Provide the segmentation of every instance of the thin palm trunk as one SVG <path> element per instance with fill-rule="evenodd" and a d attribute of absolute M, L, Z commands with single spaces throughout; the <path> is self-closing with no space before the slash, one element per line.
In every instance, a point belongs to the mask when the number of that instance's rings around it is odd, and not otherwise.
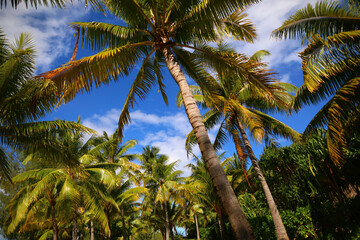
<path fill-rule="evenodd" d="M 125 220 L 124 214 L 124 210 L 125 209 L 121 208 L 121 212 L 122 224 L 123 235 L 123 239 L 126 240 L 128 239 L 127 234 Z"/>
<path fill-rule="evenodd" d="M 72 234 L 72 238 L 73 240 L 77 240 L 77 233 L 78 229 L 77 224 L 77 215 L 75 211 L 73 214 L 73 225 Z"/>
<path fill-rule="evenodd" d="M 169 240 L 170 238 L 170 226 L 168 212 L 167 207 L 167 203 L 165 200 L 164 204 L 165 212 L 165 240 Z"/>
<path fill-rule="evenodd" d="M 153 240 L 155 240 L 155 228 L 153 228 L 152 239 Z"/>
<path fill-rule="evenodd" d="M 251 160 L 253 166 L 256 172 L 258 177 L 261 184 L 267 200 L 273 220 L 275 227 L 276 235 L 278 240 L 288 240 L 289 238 L 287 234 L 286 230 L 272 195 L 267 183 L 258 163 L 258 161 L 253 151 L 249 140 L 248 139 L 244 128 L 238 117 L 236 115 L 237 119 L 237 124 L 242 138 L 247 151 Z"/>
<path fill-rule="evenodd" d="M 197 240 L 200 240 L 200 236 L 198 222 L 197 216 L 195 213 L 194 218 L 195 223 L 197 238 Z"/>
<path fill-rule="evenodd" d="M 187 238 L 187 228 L 185 224 L 184 227 L 184 237 Z"/>
<path fill-rule="evenodd" d="M 245 178 L 252 192 L 253 192 L 253 189 L 249 180 L 248 177 L 246 169 L 244 167 L 245 158 L 241 144 L 241 141 L 238 132 L 234 133 L 233 134 L 233 138 L 234 142 L 238 157 L 241 162 L 241 167 L 244 173 Z"/>
<path fill-rule="evenodd" d="M 95 240 L 94 235 L 94 224 L 92 219 L 90 222 L 90 240 Z"/>
<path fill-rule="evenodd" d="M 244 214 L 241 209 L 237 198 L 233 190 L 217 157 L 217 155 L 210 140 L 206 130 L 199 110 L 194 99 L 184 74 L 181 70 L 180 66 L 170 48 L 163 48 L 162 50 L 169 70 L 172 76 L 178 85 L 180 89 L 186 113 L 195 133 L 203 158 L 219 197 L 228 217 L 236 237 L 236 239 L 256 239 Z"/>
<path fill-rule="evenodd" d="M 50 201 L 51 212 L 52 218 L 53 235 L 53 240 L 57 240 L 59 239 L 58 236 L 58 229 L 56 217 L 55 212 L 55 202 L 52 198 Z"/>

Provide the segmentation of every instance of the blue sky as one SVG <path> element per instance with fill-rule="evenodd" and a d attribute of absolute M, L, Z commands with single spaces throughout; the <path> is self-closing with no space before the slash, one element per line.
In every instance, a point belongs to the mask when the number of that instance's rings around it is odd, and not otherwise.
<path fill-rule="evenodd" d="M 95 13 L 90 9 L 84 9 L 84 5 L 75 1 L 74 5 L 69 5 L 65 10 L 40 7 L 36 9 L 27 9 L 23 6 L 19 6 L 17 10 L 9 8 L 0 10 L 0 26 L 10 40 L 22 32 L 28 32 L 32 34 L 36 45 L 38 55 L 36 59 L 37 63 L 38 73 L 52 69 L 64 63 L 70 59 L 75 41 L 74 37 L 74 30 L 68 27 L 68 23 L 78 21 L 98 21 L 118 23 L 111 15 L 105 17 Z M 165 105 L 156 89 L 143 101 L 132 109 L 132 124 L 126 128 L 124 140 L 137 139 L 139 143 L 136 150 L 141 151 L 142 147 L 147 145 L 158 146 L 163 154 L 167 154 L 171 161 L 180 160 L 178 167 L 188 173 L 184 167 L 188 162 L 184 148 L 185 136 L 191 129 L 183 108 L 179 110 L 175 105 L 175 98 L 178 90 L 176 84 L 169 74 L 166 74 L 165 82 L 170 106 Z M 239 51 L 250 55 L 258 50 L 265 49 L 271 52 L 271 56 L 265 59 L 269 64 L 271 68 L 278 72 L 278 79 L 300 86 L 302 82 L 302 75 L 300 67 L 300 60 L 296 53 L 301 51 L 300 41 L 286 40 L 278 41 L 270 38 L 271 31 L 280 26 L 283 21 L 291 14 L 310 3 L 315 3 L 315 0 L 263 0 L 262 2 L 248 9 L 249 18 L 256 26 L 259 39 L 253 44 L 245 44 L 229 39 L 230 43 Z M 85 93 L 79 95 L 71 102 L 62 106 L 46 118 L 48 120 L 52 119 L 77 120 L 78 116 L 82 118 L 83 124 L 96 130 L 100 133 L 104 131 L 111 133 L 115 130 L 120 112 L 134 76 L 134 74 L 110 84 L 94 90 L 89 94 Z M 280 115 L 274 116 L 301 133 L 320 106 L 305 107 L 299 113 L 287 118 Z M 262 144 L 254 144 L 254 148 L 257 155 L 261 153 L 263 148 Z M 228 144 L 224 150 L 228 151 L 228 156 L 234 152 L 233 144 Z M 78 54 L 78 58 L 92 53 L 82 48 Z M 210 130 L 210 137 L 214 136 L 215 132 Z M 280 143 L 287 144 L 282 139 Z"/>

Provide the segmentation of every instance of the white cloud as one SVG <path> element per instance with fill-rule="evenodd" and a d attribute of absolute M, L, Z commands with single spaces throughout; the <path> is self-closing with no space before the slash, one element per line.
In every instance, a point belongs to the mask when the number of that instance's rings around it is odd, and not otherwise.
<path fill-rule="evenodd" d="M 282 24 L 291 14 L 295 13 L 295 11 L 304 7 L 309 3 L 314 4 L 317 0 L 264 0 L 247 9 L 248 17 L 256 26 L 258 37 L 254 44 L 243 44 L 237 45 L 237 50 L 244 53 L 251 55 L 257 51 L 264 49 L 270 51 L 271 56 L 265 58 L 266 61 L 269 62 L 271 67 L 276 67 L 283 63 L 298 62 L 300 60 L 296 54 L 300 51 L 299 47 L 300 45 L 299 41 L 291 40 L 281 40 L 281 41 L 271 38 L 271 32 L 282 25 Z"/>
<path fill-rule="evenodd" d="M 279 80 L 282 82 L 287 83 L 291 83 L 290 78 L 290 74 L 283 74 L 285 75 L 281 75 Z"/>
<path fill-rule="evenodd" d="M 111 109 L 103 115 L 95 114 L 92 116 L 84 119 L 82 122 L 83 125 L 93 129 L 97 131 L 100 135 L 105 130 L 108 134 L 112 134 L 116 129 L 118 125 L 118 121 L 120 113 L 120 110 L 116 109 Z"/>
<path fill-rule="evenodd" d="M 138 110 L 131 113 L 131 118 L 133 122 L 133 124 L 137 125 L 142 124 L 150 124 L 164 127 L 171 131 L 175 132 L 176 134 L 180 134 L 184 135 L 188 134 L 191 130 L 191 128 L 190 124 L 186 115 L 182 113 L 178 113 L 174 115 L 164 116 L 159 116 L 152 114 L 147 114 Z"/>
<path fill-rule="evenodd" d="M 21 33 L 26 32 L 31 34 L 33 38 L 37 52 L 36 60 L 39 73 L 50 69 L 55 60 L 61 57 L 68 57 L 72 52 L 74 45 L 74 31 L 68 27 L 68 23 L 78 20 L 90 12 L 84 9 L 84 5 L 77 2 L 73 5 L 69 5 L 67 9 L 58 9 L 47 7 L 30 8 L 26 9 L 24 5 L 20 5 L 17 9 L 13 9 L 10 7 L 0 10 L 0 19 L 1 27 L 9 40 L 11 41 Z"/>
<path fill-rule="evenodd" d="M 191 131 L 191 127 L 185 113 L 177 113 L 173 115 L 158 115 L 145 113 L 139 110 L 137 110 L 131 113 L 131 117 L 133 122 L 127 129 L 126 135 L 137 136 L 138 145 L 143 147 L 148 145 L 160 148 L 160 153 L 168 156 L 170 162 L 178 161 L 177 168 L 184 171 L 184 175 L 189 175 L 191 170 L 185 167 L 189 162 L 185 148 L 186 135 Z M 117 127 L 118 119 L 120 112 L 118 109 L 113 109 L 102 115 L 96 114 L 92 116 L 84 119 L 83 124 L 88 127 L 95 129 L 99 133 L 106 131 L 110 133 L 114 132 Z M 194 150 L 195 155 L 201 155 L 197 146 Z M 209 134 L 212 140 L 214 139 L 214 134 Z"/>

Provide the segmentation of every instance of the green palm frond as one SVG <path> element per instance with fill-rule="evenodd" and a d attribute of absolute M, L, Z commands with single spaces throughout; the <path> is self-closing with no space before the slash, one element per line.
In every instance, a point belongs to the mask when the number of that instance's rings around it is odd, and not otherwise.
<path fill-rule="evenodd" d="M 69 24 L 75 28 L 80 28 L 80 34 L 83 41 L 83 45 L 91 49 L 98 50 L 109 48 L 114 48 L 115 46 L 119 46 L 124 45 L 129 43 L 129 39 L 132 39 L 133 43 L 138 42 L 150 41 L 149 37 L 150 33 L 143 30 L 106 23 L 96 22 L 74 22 Z"/>
<path fill-rule="evenodd" d="M 223 20 L 224 27 L 223 29 L 225 33 L 233 37 L 234 39 L 239 40 L 245 41 L 251 43 L 253 42 L 257 35 L 256 34 L 255 27 L 252 23 L 252 22 L 245 18 L 248 16 L 244 11 L 237 10 L 232 13 L 232 14 L 228 16 L 228 18 Z"/>
<path fill-rule="evenodd" d="M 273 31 L 273 36 L 277 38 L 302 38 L 306 41 L 310 40 L 313 35 L 319 34 L 323 38 L 345 31 L 348 31 L 354 29 L 359 28 L 360 24 L 360 17 L 355 13 L 346 9 L 339 3 L 335 2 L 320 1 L 313 6 L 309 4 L 303 9 L 299 10 L 287 20 L 285 21 L 281 27 Z"/>
<path fill-rule="evenodd" d="M 357 107 L 359 106 L 360 86 L 359 78 L 355 78 L 350 80 L 340 89 L 336 93 L 334 97 L 330 99 L 316 115 L 311 121 L 305 130 L 304 134 L 309 134 L 318 128 L 323 128 L 328 126 L 327 137 L 328 146 L 330 155 L 335 164 L 341 164 L 344 160 L 344 148 L 346 148 L 344 139 L 345 123 L 348 118 L 352 112 L 357 111 Z"/>
<path fill-rule="evenodd" d="M 264 129 L 266 129 L 266 133 L 275 136 L 279 136 L 284 137 L 293 141 L 300 141 L 301 137 L 301 135 L 296 131 L 291 128 L 285 124 L 268 115 L 263 113 L 263 112 L 252 109 L 251 111 L 255 113 L 260 117 L 260 122 L 261 120 Z"/>
<path fill-rule="evenodd" d="M 76 186 L 77 184 L 75 181 L 68 176 L 66 176 L 60 188 L 61 189 L 56 199 L 56 203 L 55 208 L 58 209 L 62 209 L 62 212 L 63 210 L 65 216 L 72 216 L 73 212 L 75 212 L 78 206 L 80 206 L 81 200 L 81 194 L 77 188 Z"/>
<path fill-rule="evenodd" d="M 249 59 L 251 60 L 260 61 L 266 56 L 272 55 L 271 54 L 269 51 L 265 50 L 260 50 L 256 52 L 251 56 L 250 57 Z"/>
<path fill-rule="evenodd" d="M 34 45 L 31 38 L 30 34 L 20 34 L 13 45 L 9 45 L 10 54 L 5 57 L 5 62 L 1 63 L 0 68 L 0 91 L 2 94 L 1 98 L 9 97 L 14 94 L 14 92 L 18 90 L 17 87 L 26 82 L 32 75 L 35 70 L 34 53 L 35 55 Z"/>
<path fill-rule="evenodd" d="M 151 58 L 147 58 L 143 63 L 133 83 L 126 99 L 122 110 L 119 119 L 118 126 L 119 124 L 118 131 L 118 135 L 121 140 L 123 136 L 124 127 L 131 123 L 130 113 L 129 109 L 130 110 L 136 102 L 135 98 L 143 100 L 149 92 L 152 86 L 157 83 L 156 74 L 157 70 L 155 65 L 153 63 Z"/>

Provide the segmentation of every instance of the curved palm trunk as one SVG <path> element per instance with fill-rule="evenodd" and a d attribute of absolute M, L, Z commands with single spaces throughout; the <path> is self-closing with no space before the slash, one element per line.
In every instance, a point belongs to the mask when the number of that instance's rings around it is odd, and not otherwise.
<path fill-rule="evenodd" d="M 199 228 L 198 223 L 198 219 L 196 214 L 195 213 L 194 218 L 196 228 L 197 240 L 200 240 Z"/>
<path fill-rule="evenodd" d="M 50 202 L 51 211 L 52 219 L 53 235 L 53 240 L 57 240 L 59 239 L 58 236 L 58 229 L 57 222 L 55 214 L 55 203 L 53 199 L 51 199 Z"/>
<path fill-rule="evenodd" d="M 276 205 L 269 188 L 258 163 L 258 161 L 253 151 L 250 143 L 247 137 L 245 130 L 238 117 L 237 118 L 237 124 L 242 138 L 250 158 L 258 177 L 261 184 L 267 200 L 271 213 L 275 227 L 276 235 L 278 240 L 288 240 L 289 238 Z"/>
<path fill-rule="evenodd" d="M 172 76 L 178 85 L 180 89 L 187 116 L 193 128 L 204 160 L 207 168 L 222 204 L 228 217 L 236 237 L 236 239 L 256 239 L 245 216 L 241 209 L 237 198 L 233 190 L 217 157 L 217 155 L 210 140 L 206 130 L 199 110 L 195 102 L 184 74 L 181 70 L 176 58 L 169 48 L 163 48 L 162 50 L 169 70 Z"/>
<path fill-rule="evenodd" d="M 233 138 L 234 142 L 238 157 L 241 162 L 241 167 L 244 173 L 244 175 L 249 186 L 252 192 L 254 192 L 250 182 L 248 178 L 247 172 L 245 168 L 244 167 L 244 163 L 245 159 L 243 151 L 241 144 L 241 141 L 238 133 L 237 130 L 235 134 L 233 131 Z"/>

